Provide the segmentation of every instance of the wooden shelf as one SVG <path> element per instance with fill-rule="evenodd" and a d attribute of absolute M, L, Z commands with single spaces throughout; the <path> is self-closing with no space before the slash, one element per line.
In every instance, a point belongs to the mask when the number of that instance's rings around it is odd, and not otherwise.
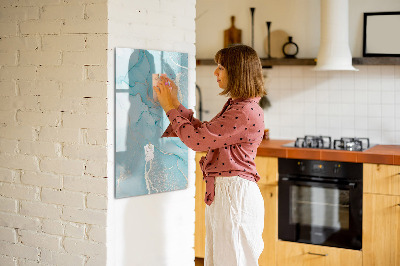
<path fill-rule="evenodd" d="M 353 65 L 400 65 L 400 57 L 362 57 L 360 58 L 353 58 L 352 63 L 353 61 Z"/>
<path fill-rule="evenodd" d="M 316 59 L 312 58 L 274 58 L 270 59 L 264 58 L 260 58 L 263 67 L 270 67 L 278 65 L 316 65 Z M 400 57 L 363 57 L 359 58 L 353 58 L 352 62 L 354 66 L 355 65 L 400 65 Z M 196 65 L 216 65 L 213 59 L 196 59 Z"/>

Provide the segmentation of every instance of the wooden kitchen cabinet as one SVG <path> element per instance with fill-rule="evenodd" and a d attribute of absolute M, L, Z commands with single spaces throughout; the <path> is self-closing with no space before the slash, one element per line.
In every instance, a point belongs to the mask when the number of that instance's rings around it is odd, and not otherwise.
<path fill-rule="evenodd" d="M 400 266 L 400 196 L 373 194 L 365 193 L 363 197 L 364 212 L 363 213 L 363 266 L 376 265 Z"/>
<path fill-rule="evenodd" d="M 364 184 L 363 187 L 364 192 L 363 197 L 363 266 L 381 265 L 400 266 L 400 166 L 393 165 L 373 164 L 364 164 L 363 169 Z"/>
<path fill-rule="evenodd" d="M 264 228 L 263 233 L 264 249 L 259 259 L 259 266 L 267 266 L 276 265 L 276 254 L 277 232 L 277 221 L 278 188 L 277 186 L 259 185 L 260 190 L 262 194 L 264 201 L 264 207 L 265 211 L 264 220 Z"/>
<path fill-rule="evenodd" d="M 363 193 L 373 193 L 389 195 L 400 195 L 400 166 L 395 165 L 373 164 L 366 164 L 366 162 L 363 166 Z"/>
<path fill-rule="evenodd" d="M 282 241 L 277 241 L 277 266 L 348 266 L 362 266 L 362 253 L 361 251 L 346 249 L 322 246 L 283 241 Z"/>
<path fill-rule="evenodd" d="M 197 152 L 195 156 L 196 166 L 196 170 L 195 174 L 196 176 L 195 185 L 196 189 L 195 196 L 195 257 L 204 258 L 205 254 L 205 208 L 204 197 L 206 189 L 205 184 L 203 180 L 203 174 L 199 166 L 199 162 L 202 156 L 204 156 L 207 154 L 204 152 Z"/>
<path fill-rule="evenodd" d="M 278 158 L 260 156 L 256 156 L 255 161 L 256 167 L 258 172 L 261 177 L 259 181 L 258 182 L 259 185 L 277 185 L 278 183 Z"/>

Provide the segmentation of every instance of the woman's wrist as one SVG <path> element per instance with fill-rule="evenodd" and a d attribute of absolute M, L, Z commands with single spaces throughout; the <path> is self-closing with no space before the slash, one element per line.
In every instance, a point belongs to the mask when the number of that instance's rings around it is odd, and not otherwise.
<path fill-rule="evenodd" d="M 166 114 L 167 113 L 171 110 L 174 109 L 177 109 L 172 105 L 168 105 L 164 108 L 163 108 Z"/>
<path fill-rule="evenodd" d="M 179 100 L 177 100 L 173 102 L 173 105 L 175 109 L 179 109 L 177 108 L 179 107 L 181 103 L 180 104 Z"/>

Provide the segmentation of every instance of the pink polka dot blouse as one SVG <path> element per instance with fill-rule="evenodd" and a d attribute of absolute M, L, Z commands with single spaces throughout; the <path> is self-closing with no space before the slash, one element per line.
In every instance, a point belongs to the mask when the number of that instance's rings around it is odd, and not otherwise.
<path fill-rule="evenodd" d="M 182 104 L 177 109 L 173 109 L 167 112 L 167 116 L 171 123 L 161 137 L 179 137 L 185 145 L 195 151 L 207 151 L 207 155 L 202 157 L 200 161 L 200 166 L 203 172 L 203 178 L 206 183 L 206 189 L 205 202 L 208 206 L 213 202 L 215 194 L 214 187 L 215 176 L 239 176 L 248 180 L 256 182 L 260 179 L 254 160 L 256 156 L 257 150 L 263 138 L 264 130 L 264 117 L 262 108 L 258 104 L 260 97 L 244 99 L 235 99 L 229 98 L 221 111 L 212 120 L 203 122 L 193 117 L 193 111 L 185 108 Z"/>

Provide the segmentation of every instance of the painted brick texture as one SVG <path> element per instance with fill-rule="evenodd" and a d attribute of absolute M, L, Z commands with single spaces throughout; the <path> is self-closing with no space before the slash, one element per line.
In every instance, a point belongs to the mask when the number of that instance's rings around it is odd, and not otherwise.
<path fill-rule="evenodd" d="M 107 19 L 107 0 L 81 0 L 77 1 L 55 0 L 1 0 L 0 5 L 0 230 L 0 265 L 106 265 L 106 238 L 107 184 L 106 172 L 107 156 L 106 138 L 107 130 L 107 48 L 108 38 Z"/>

